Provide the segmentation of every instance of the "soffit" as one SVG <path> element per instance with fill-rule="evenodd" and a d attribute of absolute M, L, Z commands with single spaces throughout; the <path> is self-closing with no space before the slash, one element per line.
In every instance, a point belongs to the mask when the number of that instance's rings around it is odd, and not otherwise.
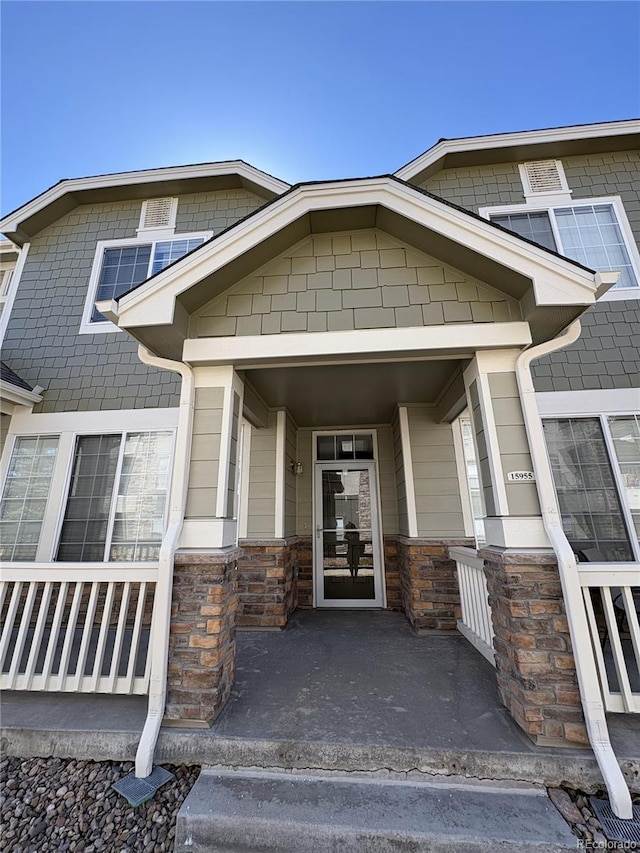
<path fill-rule="evenodd" d="M 405 403 L 434 403 L 461 363 L 455 360 L 420 361 L 371 364 L 329 365 L 304 367 L 270 368 L 246 371 L 246 375 L 268 405 L 275 408 L 286 407 L 298 426 L 328 427 L 343 424 L 353 425 L 391 422 L 397 405 Z"/>
<path fill-rule="evenodd" d="M 418 184 L 442 169 L 471 166 L 480 166 L 508 162 L 521 162 L 530 160 L 615 152 L 620 151 L 637 151 L 640 147 L 640 120 L 626 121 L 525 132 L 441 140 L 425 152 L 399 169 L 395 174 L 405 180 Z"/>
<path fill-rule="evenodd" d="M 144 172 L 123 174 L 130 176 L 127 181 L 119 174 L 103 177 L 63 181 L 41 194 L 42 204 L 38 203 L 39 196 L 2 219 L 2 233 L 21 244 L 78 206 L 86 204 L 115 202 L 232 189 L 244 189 L 270 201 L 289 187 L 284 183 L 265 175 L 265 184 L 260 183 L 260 174 L 258 170 L 248 169 L 246 174 L 240 174 L 232 168 L 227 172 L 208 174 L 202 169 L 190 177 L 188 168 L 167 169 L 165 175 L 155 174 L 164 170 L 153 170 L 153 176 Z"/>
<path fill-rule="evenodd" d="M 471 214 L 394 179 L 385 176 L 371 179 L 297 187 L 140 285 L 113 305 L 101 303 L 100 310 L 152 349 L 171 332 L 176 353 L 184 319 L 308 235 L 375 227 L 518 300 L 535 291 L 531 301 L 534 312 L 537 305 L 572 305 L 575 317 L 594 301 L 595 286 L 594 273 Z M 552 335 L 560 330 L 555 326 L 548 331 Z"/>

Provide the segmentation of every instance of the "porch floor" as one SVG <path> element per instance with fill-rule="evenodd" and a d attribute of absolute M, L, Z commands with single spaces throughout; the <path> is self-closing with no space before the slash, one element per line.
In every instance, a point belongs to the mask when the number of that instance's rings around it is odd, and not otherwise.
<path fill-rule="evenodd" d="M 461 635 L 416 635 L 402 614 L 382 611 L 317 610 L 296 612 L 284 631 L 239 631 L 236 682 L 226 709 L 210 729 L 162 728 L 156 755 L 157 762 L 334 768 L 371 770 L 383 766 L 404 770 L 419 767 L 426 772 L 461 772 L 493 778 L 596 780 L 599 776 L 591 750 L 545 748 L 534 745 L 511 719 L 499 701 L 493 668 Z M 7 691 L 2 700 L 3 746 L 8 754 L 124 760 L 133 759 L 146 714 L 146 697 L 14 692 Z M 640 767 L 640 715 L 609 715 L 610 731 L 616 755 Z"/>

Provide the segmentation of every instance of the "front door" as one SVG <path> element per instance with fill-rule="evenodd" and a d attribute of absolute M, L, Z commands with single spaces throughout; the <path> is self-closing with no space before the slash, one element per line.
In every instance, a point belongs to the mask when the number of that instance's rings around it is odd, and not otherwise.
<path fill-rule="evenodd" d="M 356 607 L 381 608 L 384 604 L 382 553 L 378 520 L 378 495 L 375 462 L 355 461 L 350 463 L 340 462 L 316 462 L 314 563 L 316 606 L 352 608 Z"/>

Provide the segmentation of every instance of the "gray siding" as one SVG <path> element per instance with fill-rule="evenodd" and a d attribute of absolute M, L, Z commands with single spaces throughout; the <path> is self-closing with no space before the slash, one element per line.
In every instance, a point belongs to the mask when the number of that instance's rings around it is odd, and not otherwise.
<path fill-rule="evenodd" d="M 300 428 L 297 432 L 297 459 L 302 462 L 303 472 L 297 479 L 297 534 L 301 536 L 310 536 L 314 530 L 313 517 L 313 494 L 312 490 L 313 476 L 313 452 L 312 433 L 311 429 Z"/>
<path fill-rule="evenodd" d="M 295 425 L 287 413 L 286 420 L 285 447 L 285 461 L 284 470 L 285 474 L 284 495 L 285 502 L 284 517 L 284 536 L 295 535 L 297 523 L 297 483 L 298 477 L 293 473 L 291 462 L 297 462 L 297 437 Z"/>
<path fill-rule="evenodd" d="M 578 341 L 569 348 L 535 362 L 532 367 L 536 391 L 558 391 L 602 389 L 640 388 L 640 300 L 602 302 L 586 312 L 581 319 L 582 333 Z"/>
<path fill-rule="evenodd" d="M 583 331 L 580 339 L 570 348 L 536 362 L 533 368 L 536 391 L 556 391 L 640 387 L 640 353 L 637 348 L 640 337 L 640 301 L 631 300 L 627 302 L 603 302 L 586 312 L 582 320 Z M 620 196 L 637 244 L 640 244 L 640 152 L 629 151 L 561 158 L 573 200 L 611 196 Z M 524 197 L 516 163 L 489 166 L 446 169 L 435 174 L 423 184 L 426 189 L 448 200 L 477 212 L 479 207 L 524 203 Z"/>
<path fill-rule="evenodd" d="M 399 534 L 398 503 L 395 456 L 393 430 L 391 426 L 378 427 L 377 433 L 378 453 L 378 467 L 380 483 L 380 502 L 383 534 Z"/>
<path fill-rule="evenodd" d="M 223 412 L 224 388 L 196 388 L 192 443 L 186 512 L 185 518 L 211 518 L 216 516 L 217 488 L 218 481 Z"/>
<path fill-rule="evenodd" d="M 418 535 L 428 537 L 464 536 L 464 524 L 457 471 L 452 428 L 450 424 L 437 424 L 432 407 L 408 407 L 408 414 L 418 529 Z"/>
<path fill-rule="evenodd" d="M 540 512 L 536 484 L 527 482 L 507 482 L 506 477 L 509 471 L 532 471 L 532 465 L 515 373 L 503 373 L 488 374 L 489 390 L 495 423 L 502 468 L 505 479 L 505 486 L 509 515 L 514 516 L 538 516 Z"/>
<path fill-rule="evenodd" d="M 397 499 L 398 523 L 398 534 L 409 536 L 408 516 L 403 451 L 399 419 L 396 412 L 392 427 L 394 458 L 395 476 Z"/>
<path fill-rule="evenodd" d="M 271 334 L 306 331 L 313 332 L 392 327 L 412 327 L 447 323 L 502 322 L 521 319 L 519 304 L 488 285 L 409 246 L 381 231 L 372 229 L 350 233 L 330 234 L 307 238 L 231 288 L 198 311 L 191 320 L 191 335 L 198 337 Z"/>
<path fill-rule="evenodd" d="M 85 205 L 78 207 L 41 232 L 32 240 L 4 341 L 3 359 L 31 385 L 42 385 L 46 390 L 43 402 L 34 408 L 34 412 L 147 408 L 178 405 L 179 380 L 172 373 L 149 368 L 141 364 L 137 356 L 137 344 L 124 333 L 78 335 L 97 242 L 103 240 L 136 237 L 142 203 L 138 201 Z M 263 203 L 261 199 L 242 190 L 181 196 L 178 206 L 177 231 L 212 230 L 216 233 Z"/>
<path fill-rule="evenodd" d="M 263 429 L 252 429 L 248 499 L 248 525 L 247 534 L 248 538 L 273 538 L 275 534 L 275 493 L 276 471 L 276 412 L 270 412 L 268 426 Z"/>

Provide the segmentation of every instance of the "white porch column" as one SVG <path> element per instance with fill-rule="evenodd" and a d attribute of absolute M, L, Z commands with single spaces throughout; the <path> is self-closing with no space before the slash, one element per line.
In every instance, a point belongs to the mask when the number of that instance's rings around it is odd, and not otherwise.
<path fill-rule="evenodd" d="M 180 541 L 180 548 L 199 549 L 218 548 L 237 544 L 237 473 L 240 426 L 242 416 L 244 387 L 242 379 L 231 365 L 195 368 L 195 406 L 191 452 L 187 502 L 183 532 Z"/>
<path fill-rule="evenodd" d="M 472 420 L 477 457 L 486 508 L 485 530 L 487 545 L 508 548 L 551 548 L 543 526 L 533 470 L 514 367 L 521 350 L 479 351 L 464 373 L 465 388 Z"/>

